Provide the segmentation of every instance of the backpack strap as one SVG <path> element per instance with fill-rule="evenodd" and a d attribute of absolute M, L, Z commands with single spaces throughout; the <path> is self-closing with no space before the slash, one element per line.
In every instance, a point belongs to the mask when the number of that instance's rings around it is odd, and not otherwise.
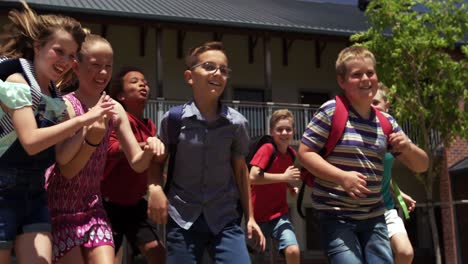
<path fill-rule="evenodd" d="M 267 165 L 264 170 L 266 172 L 271 166 L 273 162 L 277 155 L 277 148 L 276 143 L 275 145 L 274 142 L 270 144 L 274 145 L 273 146 L 273 151 L 270 157 Z M 287 151 L 287 152 L 291 157 L 294 163 L 296 156 L 296 155 L 294 151 L 291 146 L 288 146 Z"/>
<path fill-rule="evenodd" d="M 169 158 L 166 182 L 164 186 L 164 192 L 167 194 L 169 190 L 173 177 L 174 168 L 177 149 L 177 146 L 179 142 L 180 128 L 181 130 L 183 109 L 185 105 L 176 105 L 178 106 L 171 107 L 169 111 L 168 118 L 168 136 Z"/>
<path fill-rule="evenodd" d="M 393 131 L 393 128 L 390 122 L 387 117 L 386 117 L 377 109 L 373 107 L 372 107 L 379 121 L 384 134 L 388 137 Z"/>
<path fill-rule="evenodd" d="M 344 132 L 348 118 L 349 110 L 349 102 L 345 96 L 340 95 L 335 97 L 336 104 L 334 113 L 331 122 L 330 130 L 328 139 L 321 151 L 318 153 L 325 159 L 333 150 L 336 146 L 338 142 L 341 138 Z M 302 218 L 305 218 L 305 214 L 302 210 L 302 203 L 306 185 L 312 187 L 315 176 L 308 171 L 304 167 L 301 171 L 301 178 L 303 179 L 297 198 L 297 210 L 299 214 Z"/>
<path fill-rule="evenodd" d="M 287 151 L 291 157 L 293 161 L 294 162 L 296 158 L 296 153 L 294 149 L 290 146 L 288 146 Z"/>
<path fill-rule="evenodd" d="M 406 220 L 410 218 L 408 209 L 401 194 L 401 193 L 400 189 L 395 180 L 392 179 L 392 184 L 394 193 L 399 204 L 403 211 Z M 377 109 L 373 108 L 377 117 L 379 120 L 381 126 L 384 133 L 387 137 L 388 139 L 389 135 L 393 132 L 393 129 L 389 120 Z"/>
<path fill-rule="evenodd" d="M 42 95 L 41 89 L 34 76 L 34 68 L 31 62 L 25 59 L 16 59 L 5 57 L 0 57 L 0 79 L 6 80 L 7 77 L 15 73 L 21 73 L 29 84 L 31 94 L 32 102 L 32 109 L 35 113 L 40 102 Z M 14 127 L 10 115 L 6 114 L 0 120 L 0 137 L 4 137 L 14 131 Z"/>
<path fill-rule="evenodd" d="M 277 155 L 277 147 L 275 143 L 273 142 L 271 143 L 264 143 L 267 144 L 271 144 L 273 145 L 273 149 L 268 162 L 263 171 L 266 172 L 271 166 Z"/>
<path fill-rule="evenodd" d="M 341 138 L 344 132 L 348 118 L 349 110 L 349 102 L 346 97 L 342 95 L 335 96 L 336 105 L 334 113 L 332 118 L 330 131 L 329 136 L 325 145 L 320 154 L 325 159 L 333 150 L 336 146 L 338 142 Z"/>

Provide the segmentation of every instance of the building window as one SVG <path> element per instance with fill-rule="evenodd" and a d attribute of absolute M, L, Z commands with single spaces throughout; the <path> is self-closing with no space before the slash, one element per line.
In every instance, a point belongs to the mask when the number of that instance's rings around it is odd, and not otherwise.
<path fill-rule="evenodd" d="M 259 102 L 264 102 L 265 100 L 265 91 L 260 89 L 253 89 L 238 88 L 234 89 L 234 97 L 233 95 L 234 100 L 242 101 Z"/>
<path fill-rule="evenodd" d="M 328 100 L 330 99 L 330 97 L 328 93 L 310 92 L 302 92 L 300 93 L 300 97 L 299 99 L 301 104 L 308 104 L 312 106 L 320 106 Z"/>
<path fill-rule="evenodd" d="M 243 105 L 241 112 L 248 121 L 249 119 L 249 124 L 250 136 L 254 137 L 263 135 L 267 133 L 267 126 L 265 120 L 268 116 L 268 109 L 262 104 L 256 104 L 253 102 L 263 102 L 264 98 L 264 91 L 259 89 L 241 89 L 239 88 L 234 90 L 234 100 L 238 100 L 242 102 L 251 102 L 253 104 Z"/>

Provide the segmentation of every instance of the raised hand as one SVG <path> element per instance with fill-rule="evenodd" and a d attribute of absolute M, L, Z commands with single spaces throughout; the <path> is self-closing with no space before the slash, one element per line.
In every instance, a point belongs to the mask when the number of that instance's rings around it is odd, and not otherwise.
<path fill-rule="evenodd" d="M 400 189 L 400 193 L 406 205 L 409 212 L 411 212 L 415 209 L 416 205 L 416 201 L 413 198 L 402 191 Z"/>
<path fill-rule="evenodd" d="M 411 149 L 411 143 L 409 139 L 405 133 L 401 131 L 397 133 L 393 133 L 389 135 L 389 139 L 388 141 L 391 146 L 392 152 L 393 153 L 401 153 L 406 152 L 406 151 Z"/>
<path fill-rule="evenodd" d="M 163 159 L 165 154 L 165 146 L 163 142 L 158 138 L 156 137 L 148 137 L 146 141 L 146 145 L 143 148 L 143 149 L 146 153 L 150 153 L 154 155 L 155 155 L 155 160 Z"/>
<path fill-rule="evenodd" d="M 104 92 L 103 93 L 95 106 L 89 109 L 89 110 L 86 114 L 82 115 L 82 118 L 84 118 L 85 124 L 89 125 L 101 118 L 105 117 L 108 118 L 113 118 L 117 114 L 114 110 L 114 106 L 115 104 L 113 100 Z"/>
<path fill-rule="evenodd" d="M 294 167 L 295 166 L 289 166 L 285 171 L 283 174 L 283 180 L 286 182 L 297 182 L 301 180 L 300 175 L 300 171 L 299 169 Z"/>
<path fill-rule="evenodd" d="M 358 172 L 352 171 L 348 171 L 343 177 L 341 182 L 340 184 L 344 190 L 348 193 L 348 195 L 354 199 L 357 199 L 366 197 L 366 195 L 372 192 L 370 190 L 366 188 L 367 183 L 366 182 L 366 176 Z"/>
<path fill-rule="evenodd" d="M 106 115 L 102 117 L 101 117 L 89 126 L 86 129 L 85 139 L 89 142 L 94 145 L 98 145 L 102 140 L 102 139 L 106 133 L 108 126 L 108 120 Z"/>

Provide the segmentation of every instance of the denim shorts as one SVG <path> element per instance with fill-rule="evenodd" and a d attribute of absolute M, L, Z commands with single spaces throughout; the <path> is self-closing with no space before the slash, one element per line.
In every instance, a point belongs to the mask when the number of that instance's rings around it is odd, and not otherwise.
<path fill-rule="evenodd" d="M 269 236 L 278 241 L 278 249 L 281 253 L 282 251 L 289 246 L 294 245 L 298 245 L 295 233 L 294 232 L 294 228 L 291 223 L 289 219 L 289 215 L 287 214 L 279 217 L 275 219 L 265 222 L 258 223 L 263 233 L 266 238 Z"/>
<path fill-rule="evenodd" d="M 47 205 L 47 196 L 43 186 L 44 182 L 44 176 L 43 171 L 1 167 L 0 170 L 0 249 L 11 249 L 16 236 L 26 233 L 35 232 L 51 232 L 50 216 Z"/>
<path fill-rule="evenodd" d="M 372 263 L 393 263 L 393 258 L 388 235 L 387 227 L 384 216 L 380 216 L 368 219 L 358 220 L 342 217 L 321 212 L 318 214 L 321 231 L 321 238 L 323 246 L 328 257 L 329 263 L 347 263 L 351 264 Z"/>

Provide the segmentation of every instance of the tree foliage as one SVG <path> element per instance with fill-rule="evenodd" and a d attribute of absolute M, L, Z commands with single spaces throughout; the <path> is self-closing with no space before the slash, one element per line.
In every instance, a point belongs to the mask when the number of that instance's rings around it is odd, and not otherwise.
<path fill-rule="evenodd" d="M 352 36 L 351 40 L 368 47 L 376 56 L 379 79 L 389 86 L 393 112 L 397 119 L 410 121 L 411 126 L 410 137 L 429 154 L 430 162 L 428 172 L 415 176 L 423 184 L 429 206 L 428 210 L 436 261 L 441 264 L 441 254 L 434 210 L 432 206 L 434 184 L 437 177 L 442 173 L 443 163 L 440 153 L 440 146 L 448 147 L 456 137 L 468 138 L 468 116 L 465 110 L 468 97 L 467 81 L 468 77 L 468 11 L 467 5 L 461 0 L 372 0 L 365 11 L 370 25 L 369 30 Z"/>
<path fill-rule="evenodd" d="M 462 44 L 468 44 L 468 7 L 462 0 L 374 0 L 369 4 L 366 14 L 371 27 L 368 31 L 353 36 L 352 40 L 360 43 L 371 49 L 377 57 L 379 78 L 385 83 L 391 87 L 392 104 L 395 116 L 401 120 L 409 120 L 413 128 L 419 132 L 417 140 L 420 144 L 430 144 L 429 138 L 431 129 L 437 131 L 441 141 L 446 147 L 457 136 L 464 138 L 468 137 L 467 114 L 460 106 L 460 102 L 467 105 L 468 91 L 467 93 L 468 66 L 467 59 L 468 47 Z M 425 150 L 429 150 L 432 146 L 424 145 Z"/>

